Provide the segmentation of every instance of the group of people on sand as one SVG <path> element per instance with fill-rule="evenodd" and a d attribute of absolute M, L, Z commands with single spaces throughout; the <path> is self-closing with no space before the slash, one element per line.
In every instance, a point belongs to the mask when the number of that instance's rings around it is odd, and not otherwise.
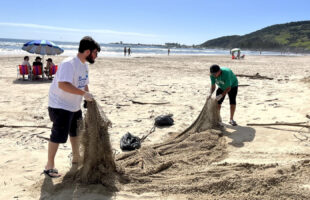
<path fill-rule="evenodd" d="M 237 51 L 237 54 L 235 57 L 235 53 L 236 51 L 230 51 L 231 56 L 232 54 L 232 59 L 244 59 L 245 57 L 244 53 L 242 56 L 240 51 L 241 50 Z"/>
<path fill-rule="evenodd" d="M 23 65 L 28 67 L 28 79 L 31 80 L 39 78 L 33 74 L 33 66 L 37 66 L 41 67 L 42 72 L 43 70 L 43 63 L 40 61 L 42 60 L 41 57 L 37 56 L 34 61 L 32 65 L 29 62 L 29 56 L 25 56 L 23 61 L 22 64 Z M 55 65 L 53 62 L 54 61 L 50 58 L 49 58 L 45 61 L 47 61 L 46 66 L 44 68 L 44 72 L 49 79 L 53 77 L 50 74 L 50 68 Z"/>
<path fill-rule="evenodd" d="M 43 173 L 52 178 L 60 177 L 61 175 L 55 167 L 55 157 L 60 143 L 66 143 L 69 135 L 72 149 L 72 165 L 78 164 L 80 160 L 79 147 L 79 141 L 77 133 L 78 120 L 82 119 L 81 105 L 83 98 L 87 101 L 93 101 L 93 96 L 89 90 L 89 72 L 88 63 L 92 64 L 96 61 L 97 56 L 101 49 L 99 44 L 89 36 L 85 36 L 80 40 L 77 56 L 63 61 L 60 65 L 55 77 L 52 82 L 49 90 L 48 107 L 48 111 L 50 119 L 53 123 L 48 148 L 48 158 Z M 230 103 L 230 124 L 236 127 L 237 123 L 233 119 L 236 107 L 236 100 L 238 89 L 238 81 L 231 69 L 217 65 L 212 65 L 210 68 L 211 90 L 208 99 L 210 99 L 215 90 L 217 84 L 216 98 L 219 110 L 221 109 L 221 105 L 224 100 L 226 95 L 228 94 Z"/>

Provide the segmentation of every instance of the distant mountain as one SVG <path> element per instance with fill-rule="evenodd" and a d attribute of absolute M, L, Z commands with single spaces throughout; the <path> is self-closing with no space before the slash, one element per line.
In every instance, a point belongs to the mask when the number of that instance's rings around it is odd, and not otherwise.
<path fill-rule="evenodd" d="M 241 36 L 238 35 L 226 36 L 210 40 L 207 41 L 200 45 L 201 47 L 214 48 L 228 48 L 226 49 L 235 48 L 240 48 L 252 50 L 270 50 L 285 51 L 306 52 L 310 52 L 310 21 L 300 21 L 298 22 L 294 22 L 282 24 L 273 25 L 251 33 Z"/>

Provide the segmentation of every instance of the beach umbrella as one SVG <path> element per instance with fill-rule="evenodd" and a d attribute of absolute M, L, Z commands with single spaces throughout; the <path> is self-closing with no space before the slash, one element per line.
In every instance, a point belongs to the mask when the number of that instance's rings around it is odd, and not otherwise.
<path fill-rule="evenodd" d="M 54 43 L 50 41 L 46 40 L 34 40 L 28 42 L 23 45 L 22 50 L 24 50 L 30 53 L 44 55 L 58 55 L 64 52 L 64 50 L 59 47 Z"/>
<path fill-rule="evenodd" d="M 231 49 L 231 53 L 232 52 L 240 51 L 240 48 L 235 48 Z"/>
<path fill-rule="evenodd" d="M 64 52 L 64 50 L 59 47 L 54 43 L 50 41 L 46 40 L 35 40 L 27 42 L 23 45 L 22 50 L 24 50 L 30 53 L 43 55 L 43 61 L 44 59 L 44 55 L 58 55 Z M 42 77 L 44 78 L 44 73 L 42 73 Z M 42 67 L 42 72 L 43 70 L 43 65 Z"/>

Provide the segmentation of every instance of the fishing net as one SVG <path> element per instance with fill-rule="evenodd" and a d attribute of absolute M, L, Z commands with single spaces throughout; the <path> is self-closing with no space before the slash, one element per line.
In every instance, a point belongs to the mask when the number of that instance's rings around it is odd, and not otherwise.
<path fill-rule="evenodd" d="M 155 191 L 170 191 L 169 187 L 173 187 L 175 191 L 183 190 L 181 185 L 191 184 L 192 180 L 188 173 L 199 177 L 199 167 L 207 165 L 213 162 L 221 160 L 226 153 L 225 148 L 226 144 L 221 136 L 220 116 L 218 112 L 216 99 L 208 99 L 205 104 L 200 114 L 194 122 L 183 132 L 174 134 L 163 143 L 145 146 L 140 149 L 125 153 L 120 154 L 114 158 L 109 136 L 108 128 L 111 123 L 107 118 L 98 104 L 94 101 L 89 103 L 87 111 L 80 130 L 81 136 L 81 148 L 83 157 L 83 161 L 81 166 L 78 170 L 75 177 L 83 183 L 99 183 L 109 187 L 113 186 L 118 189 L 121 183 L 126 183 L 128 187 L 132 191 L 138 192 Z"/>
<path fill-rule="evenodd" d="M 116 165 L 114 160 L 114 156 L 111 145 L 109 136 L 108 129 L 111 124 L 110 120 L 106 116 L 102 109 L 95 100 L 87 103 L 88 108 L 84 118 L 80 124 L 79 130 L 80 138 L 80 148 L 82 156 L 82 161 L 81 166 L 78 170 L 76 174 L 76 178 L 80 181 L 84 183 L 101 183 L 104 185 L 114 185 L 110 182 L 115 180 L 113 177 L 116 171 Z"/>

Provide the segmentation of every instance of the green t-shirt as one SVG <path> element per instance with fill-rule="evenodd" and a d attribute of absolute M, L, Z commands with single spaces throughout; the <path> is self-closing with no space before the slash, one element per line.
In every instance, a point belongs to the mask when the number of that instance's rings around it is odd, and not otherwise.
<path fill-rule="evenodd" d="M 212 85 L 217 84 L 219 88 L 221 88 L 223 90 L 227 89 L 229 87 L 234 87 L 238 86 L 238 81 L 236 76 L 232 71 L 231 69 L 225 67 L 221 67 L 221 70 L 222 72 L 220 76 L 216 78 L 214 76 L 210 75 L 210 77 Z"/>

